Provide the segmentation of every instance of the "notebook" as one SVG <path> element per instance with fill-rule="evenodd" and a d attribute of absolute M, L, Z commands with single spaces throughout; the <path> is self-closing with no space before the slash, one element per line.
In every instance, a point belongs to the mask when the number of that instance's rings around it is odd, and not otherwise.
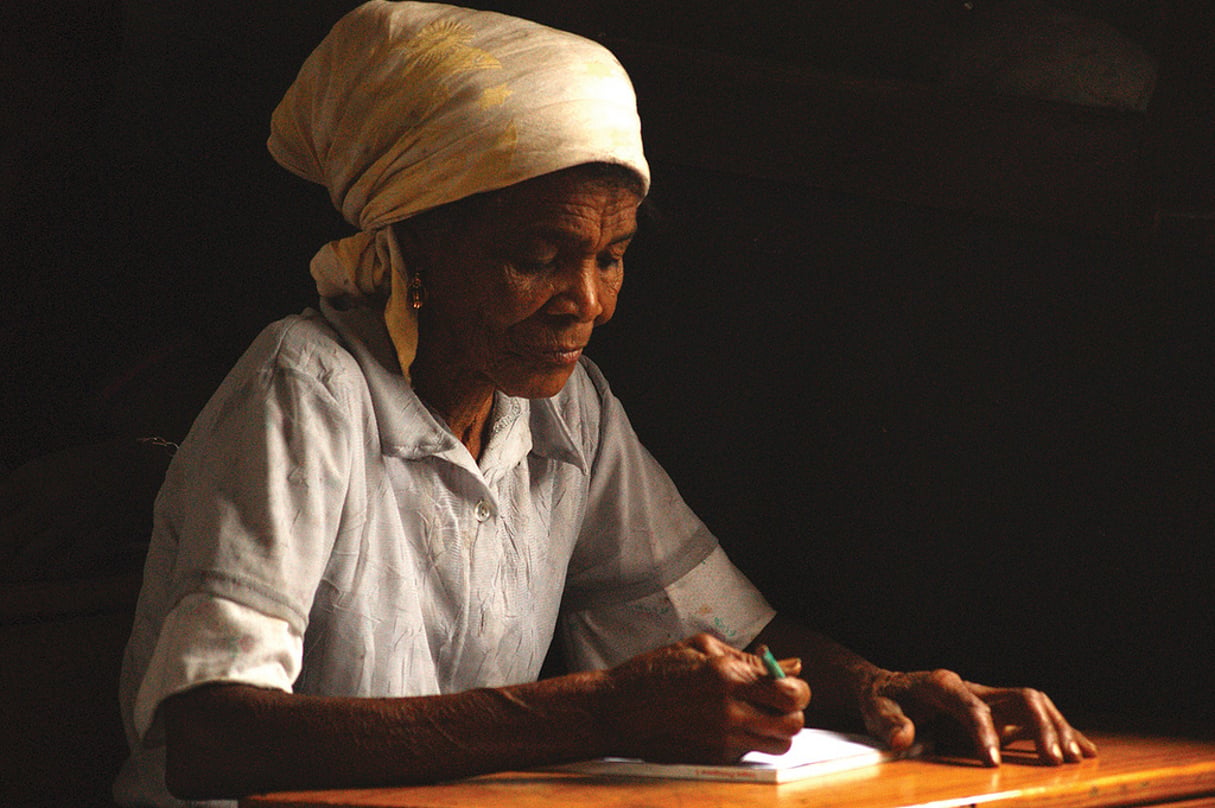
<path fill-rule="evenodd" d="M 905 752 L 892 752 L 877 741 L 866 736 L 806 728 L 794 736 L 790 750 L 781 755 L 771 755 L 758 752 L 749 752 L 736 764 L 705 764 L 655 763 L 637 759 L 609 757 L 548 767 L 547 770 L 611 776 L 652 777 L 768 783 L 784 783 L 835 772 L 877 764 L 885 761 L 918 755 L 921 747 L 915 746 Z"/>

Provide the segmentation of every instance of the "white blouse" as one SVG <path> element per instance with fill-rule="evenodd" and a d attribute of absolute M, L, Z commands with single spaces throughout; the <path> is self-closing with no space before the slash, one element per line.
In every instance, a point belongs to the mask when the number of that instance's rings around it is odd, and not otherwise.
<path fill-rule="evenodd" d="M 535 680 L 555 634 L 560 637 L 568 664 L 576 669 L 610 666 L 640 652 L 706 630 L 741 648 L 773 617 L 773 610 L 729 560 L 637 437 L 599 370 L 585 357 L 562 392 L 548 400 L 496 397 L 489 438 L 479 463 L 399 375 L 382 322 L 367 310 L 338 311 L 323 303 L 323 314 L 309 312 L 274 323 L 259 336 L 205 407 L 174 459 L 157 500 L 143 587 L 123 672 L 121 698 L 132 754 L 115 787 L 119 801 L 177 805 L 163 787 L 163 739 L 154 713 L 167 696 L 210 681 L 239 682 L 301 693 L 355 696 L 419 696 Z"/>

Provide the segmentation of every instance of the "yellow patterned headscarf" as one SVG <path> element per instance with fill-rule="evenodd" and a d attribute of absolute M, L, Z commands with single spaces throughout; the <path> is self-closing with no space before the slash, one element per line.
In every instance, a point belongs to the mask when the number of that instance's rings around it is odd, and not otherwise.
<path fill-rule="evenodd" d="M 273 115 L 269 150 L 280 164 L 304 178 L 325 185 L 335 206 L 360 233 L 323 246 L 310 263 L 320 296 L 370 298 L 389 293 L 384 317 L 406 378 L 417 347 L 417 316 L 405 300 L 410 271 L 404 264 L 390 224 L 440 205 L 587 162 L 611 162 L 632 168 L 649 186 L 633 89 L 624 69 L 607 49 L 585 38 L 505 15 L 431 3 L 372 0 L 343 17 L 306 61 Z"/>

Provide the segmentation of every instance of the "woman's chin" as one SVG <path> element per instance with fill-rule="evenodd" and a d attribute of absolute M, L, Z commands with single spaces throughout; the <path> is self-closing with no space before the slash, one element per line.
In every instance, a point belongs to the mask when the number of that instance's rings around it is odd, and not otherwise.
<path fill-rule="evenodd" d="M 576 366 L 576 362 L 547 369 L 526 374 L 520 374 L 519 378 L 507 382 L 498 387 L 501 391 L 510 396 L 531 399 L 539 399 L 552 397 L 561 392 Z"/>

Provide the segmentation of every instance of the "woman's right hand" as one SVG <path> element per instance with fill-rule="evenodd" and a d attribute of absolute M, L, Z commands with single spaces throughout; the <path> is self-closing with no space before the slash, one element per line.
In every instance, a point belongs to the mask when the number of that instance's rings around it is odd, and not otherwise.
<path fill-rule="evenodd" d="M 678 643 L 641 654 L 608 671 L 609 696 L 604 718 L 613 736 L 613 754 L 650 760 L 713 763 L 735 762 L 749 750 L 778 754 L 788 750 L 791 738 L 803 727 L 803 712 L 810 700 L 809 686 L 798 677 L 800 662 L 788 661 L 781 663 L 788 676 L 779 680 L 769 675 L 758 657 L 739 651 L 704 633 Z"/>

